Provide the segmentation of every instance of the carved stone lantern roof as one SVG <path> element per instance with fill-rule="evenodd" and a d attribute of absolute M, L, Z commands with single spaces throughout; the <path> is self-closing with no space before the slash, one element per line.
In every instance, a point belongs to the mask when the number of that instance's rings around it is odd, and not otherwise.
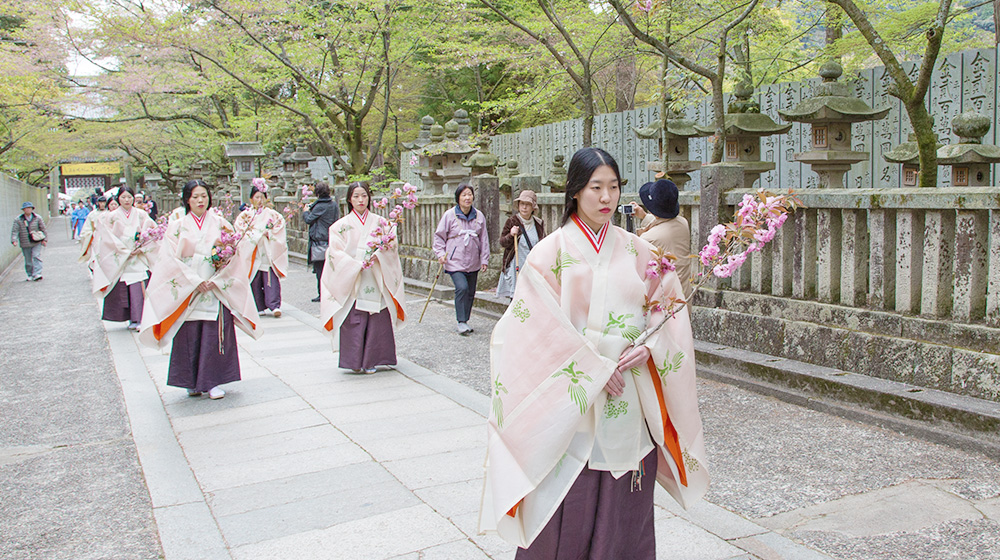
<path fill-rule="evenodd" d="M 406 142 L 402 143 L 403 147 L 409 150 L 416 150 L 425 146 L 432 142 L 431 133 L 431 128 L 436 125 L 434 118 L 429 115 L 426 115 L 421 118 L 420 130 L 417 138 L 412 142 Z"/>
<path fill-rule="evenodd" d="M 787 133 L 793 125 L 776 123 L 770 116 L 760 113 L 759 104 L 752 100 L 753 89 L 747 82 L 741 82 L 734 90 L 735 100 L 730 103 L 725 118 L 725 135 L 730 136 L 755 136 L 760 137 Z M 696 129 L 705 135 L 715 134 L 715 126 L 707 126 L 695 125 Z"/>
<path fill-rule="evenodd" d="M 982 143 L 982 138 L 989 130 L 991 123 L 989 118 L 971 111 L 958 114 L 952 121 L 953 132 L 959 137 L 959 143 L 944 145 L 938 149 L 937 157 L 939 165 L 949 165 L 973 163 L 983 163 L 987 164 L 1000 163 L 1000 146 Z"/>
<path fill-rule="evenodd" d="M 303 144 L 299 144 L 296 148 L 295 152 L 291 153 L 291 161 L 295 161 L 297 163 L 304 163 L 311 162 L 317 159 L 317 157 L 313 155 L 308 151 L 307 147 Z"/>
<path fill-rule="evenodd" d="M 294 161 L 293 159 L 294 147 L 292 144 L 289 144 L 284 147 L 282 152 L 277 158 L 282 164 Z"/>
<path fill-rule="evenodd" d="M 488 138 L 483 138 L 478 143 L 479 148 L 477 152 L 472 154 L 462 162 L 462 166 L 473 168 L 487 168 L 491 169 L 496 167 L 499 163 L 499 158 L 494 154 L 489 151 L 489 147 L 490 143 Z"/>
<path fill-rule="evenodd" d="M 860 122 L 883 119 L 888 113 L 890 108 L 874 109 L 862 100 L 851 95 L 851 89 L 849 84 L 836 81 L 844 74 L 841 65 L 834 59 L 823 64 L 818 73 L 824 80 L 817 88 L 813 96 L 803 100 L 795 107 L 786 111 L 778 111 L 783 119 L 790 122 L 818 123 L 831 122 Z"/>
<path fill-rule="evenodd" d="M 919 165 L 919 148 L 915 134 L 911 133 L 908 137 L 908 141 L 901 143 L 890 151 L 883 153 L 883 159 L 888 162 L 902 164 Z M 939 149 L 942 145 L 938 142 Z"/>
<path fill-rule="evenodd" d="M 688 139 L 692 138 L 710 136 L 715 131 L 707 131 L 699 130 L 693 121 L 680 118 L 669 118 L 667 124 L 668 132 L 673 137 Z M 650 123 L 648 127 L 641 128 L 637 127 L 632 128 L 639 138 L 646 139 L 660 139 L 662 135 L 662 119 L 656 119 Z"/>
<path fill-rule="evenodd" d="M 243 157 L 264 157 L 266 154 L 260 142 L 255 141 L 253 142 L 229 142 L 224 145 L 226 157 L 230 158 Z"/>

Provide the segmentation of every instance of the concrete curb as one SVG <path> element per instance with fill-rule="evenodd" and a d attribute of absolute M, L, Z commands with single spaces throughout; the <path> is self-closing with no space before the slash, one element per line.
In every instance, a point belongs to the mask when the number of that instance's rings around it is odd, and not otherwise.
<path fill-rule="evenodd" d="M 165 557 L 174 560 L 211 560 L 232 558 L 222 534 L 176 437 L 157 388 L 149 375 L 133 336 L 129 331 L 118 329 L 108 330 L 108 323 L 104 323 L 115 367 L 122 389 L 127 413 L 140 463 L 153 506 L 153 512 Z"/>

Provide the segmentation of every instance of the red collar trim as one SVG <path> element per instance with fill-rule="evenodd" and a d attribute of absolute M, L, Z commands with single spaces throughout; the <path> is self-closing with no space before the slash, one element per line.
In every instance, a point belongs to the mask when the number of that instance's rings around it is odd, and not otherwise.
<path fill-rule="evenodd" d="M 352 209 L 352 213 L 354 213 L 358 218 L 361 221 L 362 225 L 365 225 L 367 217 L 369 216 L 369 211 L 368 213 L 367 209 L 363 215 L 357 213 L 357 211 Z"/>
<path fill-rule="evenodd" d="M 122 212 L 126 218 L 126 219 L 130 219 L 131 210 L 125 211 L 127 210 L 122 209 Z"/>
<path fill-rule="evenodd" d="M 191 214 L 191 215 L 199 230 L 201 230 L 205 220 L 208 214 L 207 210 L 202 216 L 200 219 L 197 215 Z"/>
<path fill-rule="evenodd" d="M 604 241 L 611 222 L 606 223 L 597 234 L 574 213 L 571 217 L 576 224 L 584 234 L 594 249 L 599 253 Z"/>

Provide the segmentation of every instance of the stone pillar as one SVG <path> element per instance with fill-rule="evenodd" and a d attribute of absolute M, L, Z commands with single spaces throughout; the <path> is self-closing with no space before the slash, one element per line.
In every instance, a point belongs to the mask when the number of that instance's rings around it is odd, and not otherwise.
<path fill-rule="evenodd" d="M 995 242 L 991 245 L 988 276 L 988 291 L 986 311 L 987 324 L 992 327 L 1000 327 L 1000 243 Z M 991 239 L 996 240 L 1000 239 L 1000 211 L 992 210 L 990 214 L 990 229 Z"/>
<path fill-rule="evenodd" d="M 841 278 L 841 241 L 842 231 L 840 209 L 835 209 L 822 208 L 817 210 L 817 261 L 818 265 L 817 276 L 817 288 L 819 301 L 826 303 L 834 303 L 840 300 Z"/>
<path fill-rule="evenodd" d="M 895 311 L 902 313 L 911 314 L 919 312 L 921 301 L 922 279 L 921 272 L 923 260 L 923 244 L 924 232 L 922 212 L 917 210 L 898 210 L 896 214 L 896 248 Z"/>
<path fill-rule="evenodd" d="M 60 168 L 57 164 L 50 170 L 49 193 L 49 217 L 59 215 L 59 198 L 61 182 Z"/>
<path fill-rule="evenodd" d="M 770 243 L 761 251 L 753 253 L 751 257 L 750 288 L 754 293 L 769 293 L 772 286 L 772 254 L 774 250 Z M 777 237 L 771 243 L 777 242 Z"/>
<path fill-rule="evenodd" d="M 881 209 L 871 209 L 868 214 L 869 242 L 869 281 L 868 304 L 876 310 L 895 310 L 896 264 L 896 218 L 892 211 Z"/>
<path fill-rule="evenodd" d="M 841 279 L 840 304 L 855 307 L 863 306 L 866 302 L 868 290 L 867 282 L 868 278 L 869 251 L 868 230 L 865 217 L 865 211 L 845 209 L 842 213 L 841 226 L 842 232 L 841 255 Z"/>
<path fill-rule="evenodd" d="M 986 295 L 987 275 L 986 266 L 988 253 L 987 248 L 989 211 L 983 210 L 970 211 L 958 210 L 955 229 L 955 259 L 953 316 L 955 320 L 966 322 L 976 321 L 984 317 L 986 306 Z"/>
<path fill-rule="evenodd" d="M 817 274 L 817 213 L 808 209 L 799 209 L 793 214 L 794 224 L 794 248 L 796 252 L 792 259 L 792 296 L 801 299 L 811 299 L 816 296 Z"/>
<path fill-rule="evenodd" d="M 952 307 L 953 270 L 953 241 L 955 237 L 955 211 L 928 210 L 925 214 L 923 265 L 922 269 L 923 287 L 921 294 L 921 314 L 930 316 L 941 317 L 950 315 Z"/>
<path fill-rule="evenodd" d="M 499 179 L 493 175 L 484 174 L 472 178 L 470 182 L 476 195 L 478 209 L 484 213 L 489 237 L 491 253 L 501 251 L 499 242 L 501 225 Z"/>
<path fill-rule="evenodd" d="M 775 238 L 770 244 L 772 253 L 771 294 L 777 296 L 787 296 L 792 294 L 792 273 L 794 257 L 794 242 L 793 219 L 792 224 L 787 223 L 777 231 Z"/>
<path fill-rule="evenodd" d="M 691 244 L 700 248 L 707 243 L 707 238 L 711 229 L 722 221 L 730 221 L 731 216 L 729 216 L 724 201 L 726 191 L 743 187 L 744 171 L 742 166 L 731 164 L 720 163 L 702 166 L 701 171 L 701 187 L 698 232 L 697 242 Z"/>
<path fill-rule="evenodd" d="M 125 184 L 130 188 L 136 191 L 136 185 L 133 174 L 131 163 L 125 162 L 123 166 L 123 177 L 125 180 Z"/>

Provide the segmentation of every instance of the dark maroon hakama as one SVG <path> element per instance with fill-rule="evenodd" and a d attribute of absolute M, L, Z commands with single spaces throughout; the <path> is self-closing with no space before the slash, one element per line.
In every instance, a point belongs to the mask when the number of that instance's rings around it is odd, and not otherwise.
<path fill-rule="evenodd" d="M 593 470 L 586 466 L 582 471 L 559 508 L 528 549 L 519 548 L 514 560 L 656 560 L 653 501 L 657 457 L 655 448 L 643 461 L 644 472 L 641 478 L 641 490 L 632 491 L 632 475 L 626 474 L 616 480 L 610 472 Z"/>
<path fill-rule="evenodd" d="M 269 268 L 268 270 L 259 270 L 255 275 L 250 284 L 250 288 L 254 298 L 258 313 L 266 309 L 271 310 L 280 309 L 281 301 L 281 289 L 278 275 L 274 270 Z"/>
<path fill-rule="evenodd" d="M 382 365 L 396 365 L 397 362 L 391 316 L 388 308 L 375 314 L 359 311 L 353 306 L 340 328 L 340 348 L 339 367 L 347 369 L 367 369 Z"/>
<path fill-rule="evenodd" d="M 102 320 L 118 322 L 127 321 L 138 323 L 141 321 L 144 302 L 144 287 L 148 280 L 127 285 L 123 281 L 119 281 L 104 298 L 102 316 Z"/>
<path fill-rule="evenodd" d="M 235 328 L 231 312 L 223 306 L 224 341 L 223 346 L 224 353 L 220 353 L 218 321 L 187 321 L 179 329 L 173 339 L 169 364 L 167 385 L 205 392 L 216 386 L 241 379 Z"/>

